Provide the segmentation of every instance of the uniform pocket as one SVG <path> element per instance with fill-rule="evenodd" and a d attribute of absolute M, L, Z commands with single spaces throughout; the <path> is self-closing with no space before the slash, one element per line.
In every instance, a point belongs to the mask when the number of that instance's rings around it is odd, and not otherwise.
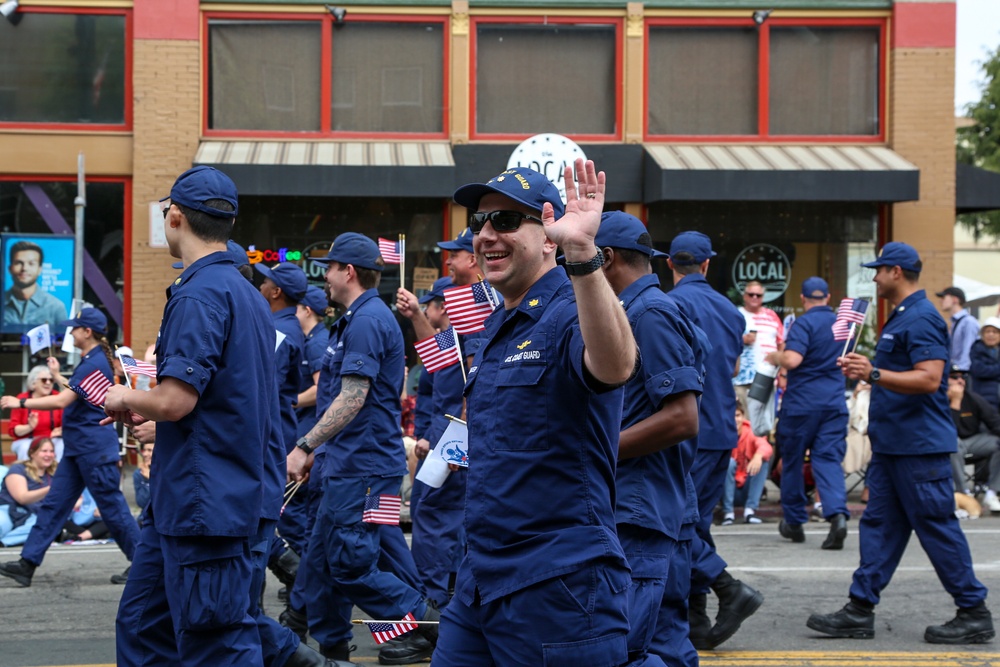
<path fill-rule="evenodd" d="M 588 667 L 611 667 L 625 663 L 628 658 L 626 638 L 625 633 L 615 633 L 591 639 L 576 642 L 545 644 L 542 645 L 544 667 L 580 667 L 584 665 Z"/>
<path fill-rule="evenodd" d="M 241 623 L 248 612 L 250 575 L 248 559 L 238 556 L 183 565 L 180 573 L 183 587 L 180 626 L 181 630 L 201 632 L 235 626 Z"/>
<path fill-rule="evenodd" d="M 947 457 L 936 457 L 942 460 L 931 463 L 915 466 L 912 474 L 917 500 L 916 515 L 928 518 L 946 518 L 953 514 L 955 505 L 954 494 L 954 485 L 950 461 Z"/>
<path fill-rule="evenodd" d="M 548 407 L 549 397 L 541 381 L 547 367 L 544 363 L 520 364 L 503 366 L 498 370 L 496 397 L 497 403 L 496 420 L 489 434 L 491 446 L 495 451 L 542 451 L 550 449 L 549 440 L 545 435 L 548 424 Z"/>

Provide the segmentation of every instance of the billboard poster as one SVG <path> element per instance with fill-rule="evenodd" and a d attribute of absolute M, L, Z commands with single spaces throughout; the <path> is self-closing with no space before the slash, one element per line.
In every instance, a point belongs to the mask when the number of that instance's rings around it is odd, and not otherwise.
<path fill-rule="evenodd" d="M 67 319 L 73 295 L 75 237 L 66 235 L 2 234 L 0 238 L 0 256 L 3 262 L 2 295 L 0 302 L 0 332 L 22 334 L 39 325 L 48 323 L 54 333 L 59 322 Z"/>

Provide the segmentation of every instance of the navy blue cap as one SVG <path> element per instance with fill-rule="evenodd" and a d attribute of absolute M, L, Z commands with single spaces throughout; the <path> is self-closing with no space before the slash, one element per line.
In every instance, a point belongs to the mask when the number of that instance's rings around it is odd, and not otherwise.
<path fill-rule="evenodd" d="M 233 257 L 236 268 L 249 264 L 249 258 L 244 248 L 231 239 L 227 243 L 227 250 Z M 176 262 L 172 264 L 172 268 L 177 269 L 183 269 L 183 262 Z"/>
<path fill-rule="evenodd" d="M 178 177 L 171 189 L 169 196 L 159 200 L 164 201 L 169 198 L 173 202 L 212 216 L 222 218 L 235 218 L 238 211 L 238 194 L 236 186 L 232 179 L 224 173 L 212 167 L 200 165 L 186 171 Z M 213 199 L 225 200 L 233 206 L 233 211 L 223 211 L 207 206 L 204 202 Z"/>
<path fill-rule="evenodd" d="M 866 268 L 876 268 L 882 266 L 899 266 L 901 269 L 920 273 L 922 267 L 919 255 L 913 247 L 903 242 L 890 242 L 885 244 L 874 261 L 861 264 Z"/>
<path fill-rule="evenodd" d="M 652 258 L 667 258 L 667 254 L 654 249 L 651 245 L 652 241 L 646 226 L 636 217 L 621 211 L 609 211 L 602 214 L 600 227 L 595 238 L 595 243 L 599 248 L 607 247 L 638 251 L 644 253 Z"/>
<path fill-rule="evenodd" d="M 337 262 L 341 264 L 349 264 L 359 267 L 383 272 L 384 264 L 380 266 L 376 263 L 381 257 L 378 245 L 371 239 L 361 234 L 354 232 L 345 232 L 336 237 L 326 257 L 319 259 L 312 259 L 315 263 L 327 264 L 331 262 Z"/>
<path fill-rule="evenodd" d="M 457 189 L 453 196 L 455 202 L 473 211 L 478 208 L 480 199 L 486 194 L 499 193 L 524 205 L 531 209 L 541 213 L 545 202 L 549 202 L 553 207 L 556 220 L 566 211 L 557 187 L 543 174 L 526 167 L 516 167 L 507 170 L 483 184 L 467 184 Z"/>
<path fill-rule="evenodd" d="M 710 238 L 701 232 L 693 231 L 686 231 L 676 235 L 671 244 L 669 254 L 674 264 L 679 265 L 685 265 L 700 264 L 706 260 L 717 255 L 713 250 Z M 690 260 L 678 260 L 677 254 L 686 253 L 691 256 Z"/>
<path fill-rule="evenodd" d="M 270 268 L 261 263 L 255 264 L 255 269 L 265 277 L 271 280 L 292 299 L 299 301 L 305 296 L 308 285 L 305 273 L 298 265 L 288 262 L 282 262 Z"/>
<path fill-rule="evenodd" d="M 309 307 L 315 314 L 324 315 L 326 310 L 329 306 L 329 302 L 323 289 L 310 285 L 306 290 L 305 296 L 298 302 L 302 305 Z"/>
<path fill-rule="evenodd" d="M 802 296 L 812 299 L 821 299 L 829 296 L 829 290 L 828 283 L 820 277 L 816 276 L 812 276 L 803 281 L 801 291 Z"/>
<path fill-rule="evenodd" d="M 430 291 L 418 298 L 418 303 L 425 304 L 436 298 L 444 299 L 444 290 L 454 287 L 453 279 L 449 276 L 446 276 L 435 280 Z"/>
<path fill-rule="evenodd" d="M 89 328 L 100 334 L 106 334 L 108 322 L 106 317 L 102 312 L 95 308 L 83 308 L 78 316 L 74 318 L 60 322 L 58 327 L 72 327 L 70 328 L 82 327 Z"/>
<path fill-rule="evenodd" d="M 450 251 L 454 251 L 463 250 L 474 254 L 473 243 L 473 235 L 470 229 L 467 227 L 452 241 L 437 242 L 438 247 Z"/>

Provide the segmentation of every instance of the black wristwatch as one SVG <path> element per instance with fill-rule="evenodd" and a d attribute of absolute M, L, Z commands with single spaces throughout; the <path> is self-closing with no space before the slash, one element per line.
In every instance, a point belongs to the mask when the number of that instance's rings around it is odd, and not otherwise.
<path fill-rule="evenodd" d="M 879 368 L 873 367 L 868 377 L 868 382 L 873 385 L 877 383 L 880 379 L 881 376 Z"/>
<path fill-rule="evenodd" d="M 306 436 L 303 436 L 297 441 L 295 446 L 303 451 L 307 454 L 312 454 L 315 448 L 309 445 Z"/>
<path fill-rule="evenodd" d="M 604 262 L 604 255 L 601 249 L 599 248 L 596 255 L 587 262 L 565 262 L 564 269 L 569 276 L 581 276 L 590 274 L 600 269 Z"/>
<path fill-rule="evenodd" d="M 22 398 L 18 401 L 20 402 L 20 408 L 25 410 L 26 406 L 26 402 L 27 398 Z"/>

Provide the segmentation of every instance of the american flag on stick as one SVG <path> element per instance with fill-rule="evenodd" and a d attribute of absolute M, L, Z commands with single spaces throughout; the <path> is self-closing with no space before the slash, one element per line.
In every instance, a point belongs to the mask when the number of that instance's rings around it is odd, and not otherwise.
<path fill-rule="evenodd" d="M 386 264 L 401 264 L 401 249 L 399 241 L 393 241 L 379 237 L 378 240 L 378 247 L 383 259 Z"/>
<path fill-rule="evenodd" d="M 70 388 L 84 399 L 98 407 L 103 407 L 108 390 L 113 384 L 98 368 L 90 373 L 76 386 L 70 385 Z"/>
<path fill-rule="evenodd" d="M 130 375 L 136 374 L 146 376 L 155 379 L 157 374 L 155 365 L 142 361 L 138 361 L 129 355 L 121 354 L 119 358 L 125 371 Z"/>
<path fill-rule="evenodd" d="M 377 644 L 382 644 L 398 636 L 417 629 L 419 625 L 407 621 L 416 621 L 411 611 L 400 622 L 364 621 Z"/>
<path fill-rule="evenodd" d="M 851 336 L 851 324 L 853 323 L 859 326 L 863 325 L 869 304 L 867 300 L 848 298 L 844 298 L 841 302 L 838 308 L 835 322 L 832 326 L 833 335 L 835 340 L 840 341 L 848 340 Z"/>
<path fill-rule="evenodd" d="M 485 319 L 495 310 L 495 304 L 492 287 L 485 280 L 477 283 L 448 289 L 444 291 L 446 307 L 450 322 L 456 333 L 461 334 L 469 334 L 483 330 Z"/>
<path fill-rule="evenodd" d="M 382 494 L 374 496 L 369 494 L 365 498 L 363 514 L 362 522 L 389 525 L 399 525 L 401 502 L 401 496 Z"/>
<path fill-rule="evenodd" d="M 459 356 L 453 329 L 448 329 L 435 335 L 416 342 L 414 345 L 427 372 L 432 373 L 459 362 Z"/>

